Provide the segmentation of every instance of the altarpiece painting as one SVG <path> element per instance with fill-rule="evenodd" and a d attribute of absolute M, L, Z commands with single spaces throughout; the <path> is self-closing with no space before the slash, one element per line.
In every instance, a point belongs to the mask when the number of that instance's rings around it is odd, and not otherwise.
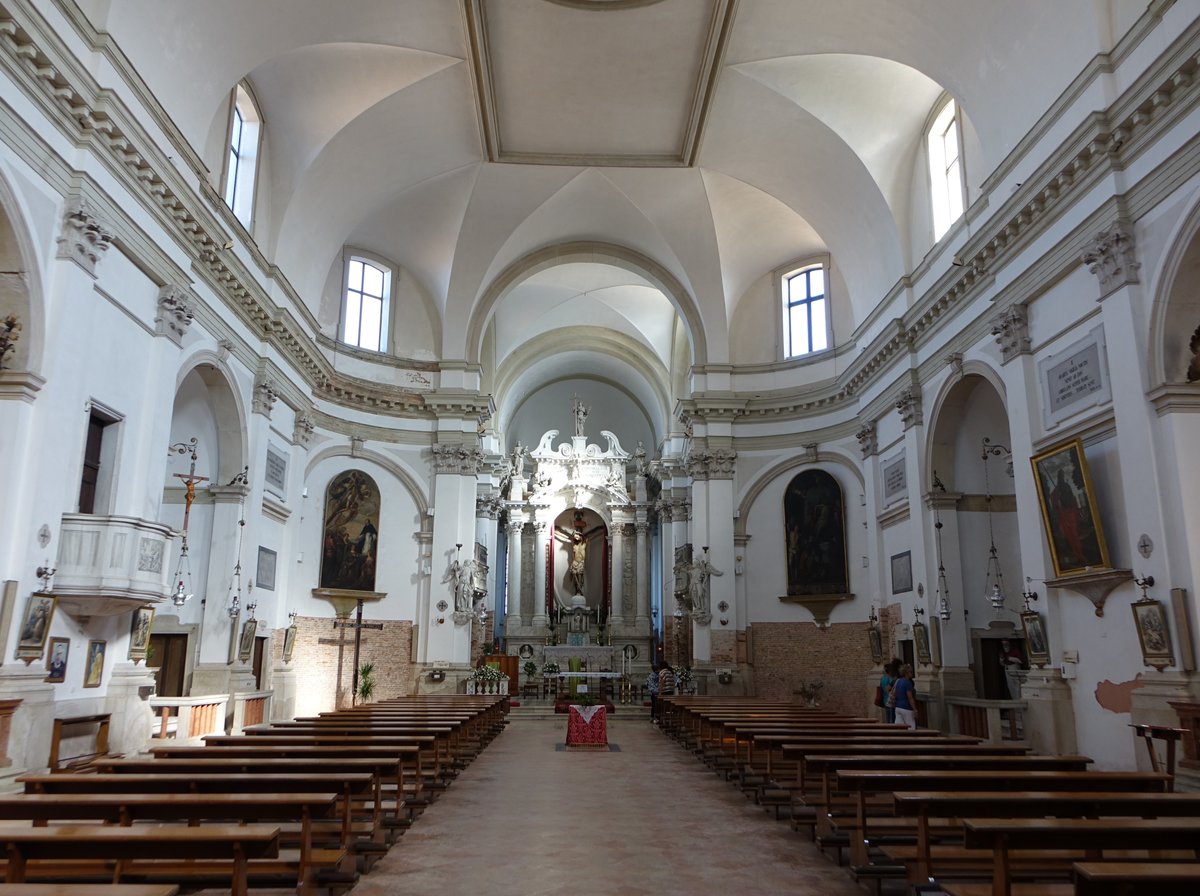
<path fill-rule="evenodd" d="M 380 506 L 380 491 L 372 477 L 360 470 L 350 470 L 332 479 L 326 493 L 320 584 L 322 588 L 365 591 L 375 591 L 376 560 L 378 553 L 378 525 Z"/>
<path fill-rule="evenodd" d="M 787 564 L 787 595 L 810 595 L 843 594 L 849 592 L 842 489 L 832 475 L 820 470 L 805 470 L 792 479 L 784 494 L 785 545 Z"/>

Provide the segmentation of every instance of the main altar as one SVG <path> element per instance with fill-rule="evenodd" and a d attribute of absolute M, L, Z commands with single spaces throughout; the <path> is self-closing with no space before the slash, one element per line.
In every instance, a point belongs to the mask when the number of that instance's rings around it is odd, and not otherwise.
<path fill-rule="evenodd" d="M 505 652 L 535 662 L 540 668 L 552 660 L 565 672 L 575 658 L 587 672 L 611 672 L 644 677 L 652 660 L 651 575 L 650 527 L 652 504 L 647 495 L 646 452 L 640 442 L 633 453 L 625 451 L 614 432 L 601 430 L 603 445 L 590 442 L 585 430 L 589 410 L 576 396 L 573 401 L 574 436 L 559 441 L 559 429 L 545 431 L 534 450 L 514 446 L 502 488 L 506 534 L 507 612 L 504 622 Z"/>

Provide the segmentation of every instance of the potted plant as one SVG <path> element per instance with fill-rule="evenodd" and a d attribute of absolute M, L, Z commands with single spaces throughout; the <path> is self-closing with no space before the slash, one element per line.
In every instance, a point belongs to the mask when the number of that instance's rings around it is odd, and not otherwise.
<path fill-rule="evenodd" d="M 683 694 L 692 693 L 694 689 L 695 674 L 691 667 L 683 666 L 675 670 L 675 675 L 678 686 L 679 692 Z"/>
<path fill-rule="evenodd" d="M 360 664 L 359 672 L 358 697 L 360 703 L 365 703 L 370 702 L 374 689 L 375 684 L 373 680 L 374 664 L 370 662 Z"/>
<path fill-rule="evenodd" d="M 802 680 L 796 690 L 796 692 L 807 705 L 814 707 L 818 705 L 818 701 L 823 690 L 823 682 L 819 680 L 807 681 Z"/>
<path fill-rule="evenodd" d="M 538 677 L 538 667 L 532 660 L 528 660 L 523 663 L 522 669 L 528 680 L 532 682 L 536 678 Z"/>

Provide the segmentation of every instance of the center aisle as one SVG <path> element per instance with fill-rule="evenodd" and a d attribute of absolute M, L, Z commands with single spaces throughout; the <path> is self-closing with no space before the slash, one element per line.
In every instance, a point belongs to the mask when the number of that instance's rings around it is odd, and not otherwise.
<path fill-rule="evenodd" d="M 616 752 L 568 752 L 558 749 L 565 739 L 566 717 L 521 719 L 515 710 L 508 726 L 382 859 L 350 892 L 351 896 L 439 896 L 474 893 L 490 896 L 591 896 L 700 894 L 862 896 L 844 867 L 839 869 L 802 836 L 757 807 L 655 728 L 642 712 L 610 715 L 607 735 Z"/>

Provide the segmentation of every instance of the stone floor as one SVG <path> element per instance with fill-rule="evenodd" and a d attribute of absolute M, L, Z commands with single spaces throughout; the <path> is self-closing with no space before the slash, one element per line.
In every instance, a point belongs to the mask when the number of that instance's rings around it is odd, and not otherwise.
<path fill-rule="evenodd" d="M 673 896 L 685 894 L 862 896 L 848 872 L 826 859 L 806 839 L 755 806 L 655 728 L 642 711 L 622 707 L 609 720 L 609 740 L 621 748 L 615 752 L 566 752 L 556 749 L 565 738 L 565 717 L 540 718 L 514 710 L 511 724 L 350 892 L 350 896 L 444 896 L 463 893 L 485 896 Z"/>

